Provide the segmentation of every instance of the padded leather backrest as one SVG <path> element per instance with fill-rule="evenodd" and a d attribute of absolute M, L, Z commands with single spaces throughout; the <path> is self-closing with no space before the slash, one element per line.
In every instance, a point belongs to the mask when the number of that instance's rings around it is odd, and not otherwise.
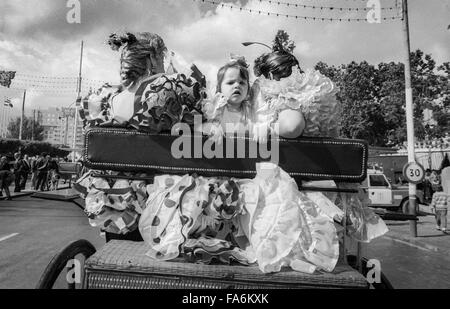
<path fill-rule="evenodd" d="M 222 143 L 224 158 L 205 158 L 204 154 L 196 157 L 194 155 L 195 144 L 203 146 L 208 137 L 196 136 L 184 137 L 186 142 L 190 141 L 191 149 L 191 157 L 175 158 L 172 150 L 173 144 L 181 141 L 179 136 L 146 133 L 117 128 L 92 128 L 85 133 L 84 161 L 87 168 L 98 170 L 110 170 L 128 172 L 166 173 L 178 174 L 193 173 L 206 176 L 228 176 L 244 178 L 250 178 L 255 176 L 256 162 L 271 161 L 258 151 L 257 156 L 249 151 L 250 147 L 256 147 L 256 143 L 248 138 L 233 138 Z M 279 139 L 279 166 L 296 179 L 313 180 L 333 180 L 347 182 L 362 182 L 366 177 L 368 146 L 365 141 L 359 140 L 320 138 L 300 138 L 295 140 Z M 245 142 L 245 158 L 236 158 L 237 152 L 237 144 Z M 226 151 L 233 142 L 235 158 L 227 158 Z"/>

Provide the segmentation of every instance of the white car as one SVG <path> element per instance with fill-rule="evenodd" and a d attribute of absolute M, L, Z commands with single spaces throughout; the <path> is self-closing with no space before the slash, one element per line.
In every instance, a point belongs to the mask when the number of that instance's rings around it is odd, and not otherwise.
<path fill-rule="evenodd" d="M 363 181 L 362 187 L 368 194 L 371 203 L 370 207 L 381 208 L 388 208 L 389 210 L 400 211 L 404 213 L 408 213 L 409 201 L 409 193 L 408 186 L 396 186 L 391 184 L 383 172 L 378 170 L 367 170 L 367 178 Z M 416 194 L 417 206 L 416 211 L 420 210 L 418 204 L 423 204 L 424 202 L 422 190 L 417 190 Z"/>

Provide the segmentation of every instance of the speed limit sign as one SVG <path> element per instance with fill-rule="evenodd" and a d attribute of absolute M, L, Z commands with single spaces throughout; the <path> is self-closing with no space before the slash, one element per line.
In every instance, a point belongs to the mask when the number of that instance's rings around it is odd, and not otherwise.
<path fill-rule="evenodd" d="M 403 169 L 403 174 L 404 176 L 408 181 L 409 182 L 414 184 L 418 184 L 422 182 L 425 176 L 424 168 L 418 163 L 414 162 L 410 162 L 405 165 Z"/>

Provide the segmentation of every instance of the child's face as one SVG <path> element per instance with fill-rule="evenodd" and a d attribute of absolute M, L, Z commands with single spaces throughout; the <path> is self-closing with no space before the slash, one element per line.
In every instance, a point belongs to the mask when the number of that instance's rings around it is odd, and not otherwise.
<path fill-rule="evenodd" d="M 247 98 L 248 92 L 248 82 L 246 79 L 242 78 L 240 72 L 238 68 L 229 68 L 225 73 L 221 86 L 221 90 L 222 94 L 228 98 L 228 103 L 237 107 Z"/>

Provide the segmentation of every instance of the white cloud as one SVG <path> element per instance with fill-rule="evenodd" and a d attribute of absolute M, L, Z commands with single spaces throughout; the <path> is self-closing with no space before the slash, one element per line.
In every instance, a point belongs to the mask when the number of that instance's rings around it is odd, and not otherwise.
<path fill-rule="evenodd" d="M 270 44 L 278 29 L 285 29 L 297 45 L 295 53 L 303 67 L 310 67 L 319 61 L 337 65 L 348 62 L 365 60 L 375 64 L 382 61 L 400 61 L 402 56 L 401 22 L 385 22 L 381 24 L 314 22 L 254 14 L 212 6 L 190 0 L 154 0 L 150 1 L 138 0 L 129 1 L 117 0 L 82 0 L 82 16 L 80 25 L 67 23 L 65 18 L 68 10 L 63 0 L 17 0 L 5 2 L 0 0 L 0 8 L 5 17 L 0 22 L 0 67 L 28 74 L 51 76 L 78 76 L 80 41 L 84 39 L 83 77 L 90 79 L 118 82 L 119 59 L 120 54 L 111 50 L 104 43 L 110 32 L 125 29 L 132 31 L 147 31 L 161 34 L 169 49 L 175 52 L 174 62 L 177 67 L 186 68 L 193 62 L 202 70 L 210 82 L 215 83 L 217 69 L 227 61 L 231 52 L 245 56 L 250 63 L 267 49 L 260 46 L 245 47 L 240 44 L 245 41 L 257 41 Z M 426 53 L 432 53 L 438 63 L 449 61 L 448 24 L 449 7 L 438 0 L 410 0 L 411 21 L 411 37 L 412 49 L 420 48 Z M 27 106 L 67 105 L 73 102 L 73 95 L 36 94 L 31 96 L 32 91 L 27 99 Z M 243 2 L 229 1 L 225 3 L 259 10 L 302 15 L 304 11 L 253 0 Z M 357 5 L 350 1 L 341 1 L 341 5 Z M 334 5 L 334 1 L 324 0 L 324 5 Z"/>

